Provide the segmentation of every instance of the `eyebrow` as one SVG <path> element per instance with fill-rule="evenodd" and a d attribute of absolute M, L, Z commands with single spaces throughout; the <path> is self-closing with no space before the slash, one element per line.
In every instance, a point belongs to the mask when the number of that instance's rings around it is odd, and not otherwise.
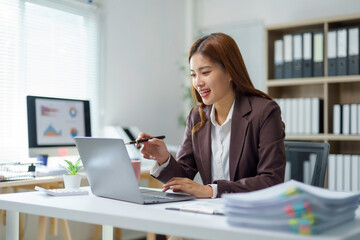
<path fill-rule="evenodd" d="M 197 70 L 201 70 L 207 68 L 212 68 L 212 66 L 203 66 L 201 67 Z M 190 69 L 190 71 L 195 71 L 192 69 Z"/>

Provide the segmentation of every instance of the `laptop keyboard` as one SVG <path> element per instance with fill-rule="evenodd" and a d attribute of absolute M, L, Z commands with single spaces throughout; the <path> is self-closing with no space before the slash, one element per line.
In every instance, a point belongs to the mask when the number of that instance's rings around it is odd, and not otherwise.
<path fill-rule="evenodd" d="M 145 202 L 150 202 L 154 201 L 155 202 L 163 200 L 165 200 L 174 199 L 171 197 L 161 196 L 157 196 L 146 194 L 143 193 L 142 195 Z"/>
<path fill-rule="evenodd" d="M 141 192 L 143 197 L 144 201 L 145 204 L 158 203 L 163 203 L 177 201 L 181 201 L 194 199 L 194 197 L 184 195 L 169 193 L 164 192 L 160 191 L 156 191 L 149 189 L 140 189 Z"/>

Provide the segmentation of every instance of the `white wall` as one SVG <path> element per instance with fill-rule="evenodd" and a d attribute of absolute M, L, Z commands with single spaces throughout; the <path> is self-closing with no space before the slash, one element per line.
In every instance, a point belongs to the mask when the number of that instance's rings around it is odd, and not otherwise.
<path fill-rule="evenodd" d="M 196 22 L 199 27 L 203 27 L 227 23 L 231 23 L 251 20 L 256 19 L 262 19 L 265 25 L 302 21 L 303 20 L 329 17 L 338 16 L 356 13 L 360 13 L 360 0 L 250 0 L 224 0 L 220 1 L 214 0 L 196 0 Z"/>
<path fill-rule="evenodd" d="M 158 0 L 146 1 L 102 0 L 102 20 L 104 24 L 104 40 L 105 52 L 103 65 L 105 74 L 102 78 L 104 101 L 104 123 L 127 126 L 134 125 L 139 127 L 141 131 L 156 135 L 166 135 L 165 141 L 169 144 L 180 144 L 183 136 L 183 128 L 178 126 L 177 119 L 182 109 L 182 91 L 181 87 L 184 77 L 177 62 L 184 61 L 185 47 L 185 3 L 181 1 L 174 1 Z"/>
<path fill-rule="evenodd" d="M 103 65 L 104 69 L 104 75 L 101 79 L 102 99 L 104 108 L 103 117 L 105 124 L 136 125 L 143 131 L 153 134 L 165 134 L 167 143 L 172 144 L 180 144 L 183 136 L 183 128 L 178 126 L 177 118 L 183 108 L 181 83 L 186 79 L 184 73 L 180 71 L 178 61 L 183 61 L 183 65 L 187 66 L 184 56 L 187 52 L 189 43 L 193 41 L 198 29 L 211 29 L 218 26 L 239 25 L 254 21 L 261 21 L 265 25 L 300 21 L 304 20 L 350 14 L 360 12 L 360 0 L 254 0 L 199 0 L 195 1 L 157 0 L 146 1 L 136 0 L 131 1 L 121 0 L 101 0 L 102 18 L 105 27 L 103 35 L 105 50 Z M 249 66 L 250 62 L 245 59 L 248 69 L 254 68 L 264 72 L 265 50 L 264 55 L 258 59 L 259 66 Z M 260 41 L 252 41 L 258 45 L 250 47 L 264 49 Z M 193 20 L 194 26 L 189 29 Z"/>
<path fill-rule="evenodd" d="M 360 13 L 360 0 L 354 0 L 276 0 L 224 0 L 220 1 L 214 0 L 199 0 L 194 2 L 195 14 L 194 19 L 194 36 L 198 31 L 209 30 L 226 33 L 233 37 L 237 43 L 241 51 L 250 76 L 256 88 L 263 90 L 265 89 L 265 26 L 275 24 L 297 22 L 311 19 L 324 18 L 345 15 L 349 14 Z"/>

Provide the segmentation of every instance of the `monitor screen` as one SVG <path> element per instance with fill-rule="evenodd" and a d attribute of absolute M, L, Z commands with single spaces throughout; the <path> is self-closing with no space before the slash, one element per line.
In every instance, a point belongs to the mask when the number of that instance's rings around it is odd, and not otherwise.
<path fill-rule="evenodd" d="M 84 100 L 64 99 L 56 98 L 33 96 L 27 96 L 28 133 L 29 151 L 30 158 L 40 155 L 46 155 L 53 156 L 73 154 L 69 153 L 67 154 L 69 147 L 76 149 L 73 137 L 78 136 L 91 136 L 90 113 L 90 101 Z M 59 149 L 64 152 L 61 154 Z"/>

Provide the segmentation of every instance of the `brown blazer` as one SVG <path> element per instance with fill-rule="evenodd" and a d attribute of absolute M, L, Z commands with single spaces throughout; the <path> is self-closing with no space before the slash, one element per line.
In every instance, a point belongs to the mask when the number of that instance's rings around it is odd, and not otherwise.
<path fill-rule="evenodd" d="M 256 96 L 236 96 L 231 127 L 229 158 L 229 165 L 230 181 L 218 179 L 220 180 L 211 181 L 211 123 L 210 118 L 211 106 L 206 106 L 204 110 L 206 114 L 207 118 L 202 128 L 192 136 L 191 130 L 196 123 L 200 122 L 200 117 L 196 106 L 190 112 L 187 121 L 187 125 L 183 142 L 177 154 L 177 161 L 171 156 L 169 164 L 161 173 L 161 174 L 156 178 L 165 183 L 173 177 L 185 177 L 193 179 L 198 171 L 204 184 L 209 184 L 214 183 L 218 185 L 218 198 L 222 193 L 245 192 L 252 191 L 278 184 L 284 181 L 284 175 L 286 160 L 284 144 L 285 135 L 284 128 L 281 118 L 281 112 L 279 107 L 274 101 Z"/>

